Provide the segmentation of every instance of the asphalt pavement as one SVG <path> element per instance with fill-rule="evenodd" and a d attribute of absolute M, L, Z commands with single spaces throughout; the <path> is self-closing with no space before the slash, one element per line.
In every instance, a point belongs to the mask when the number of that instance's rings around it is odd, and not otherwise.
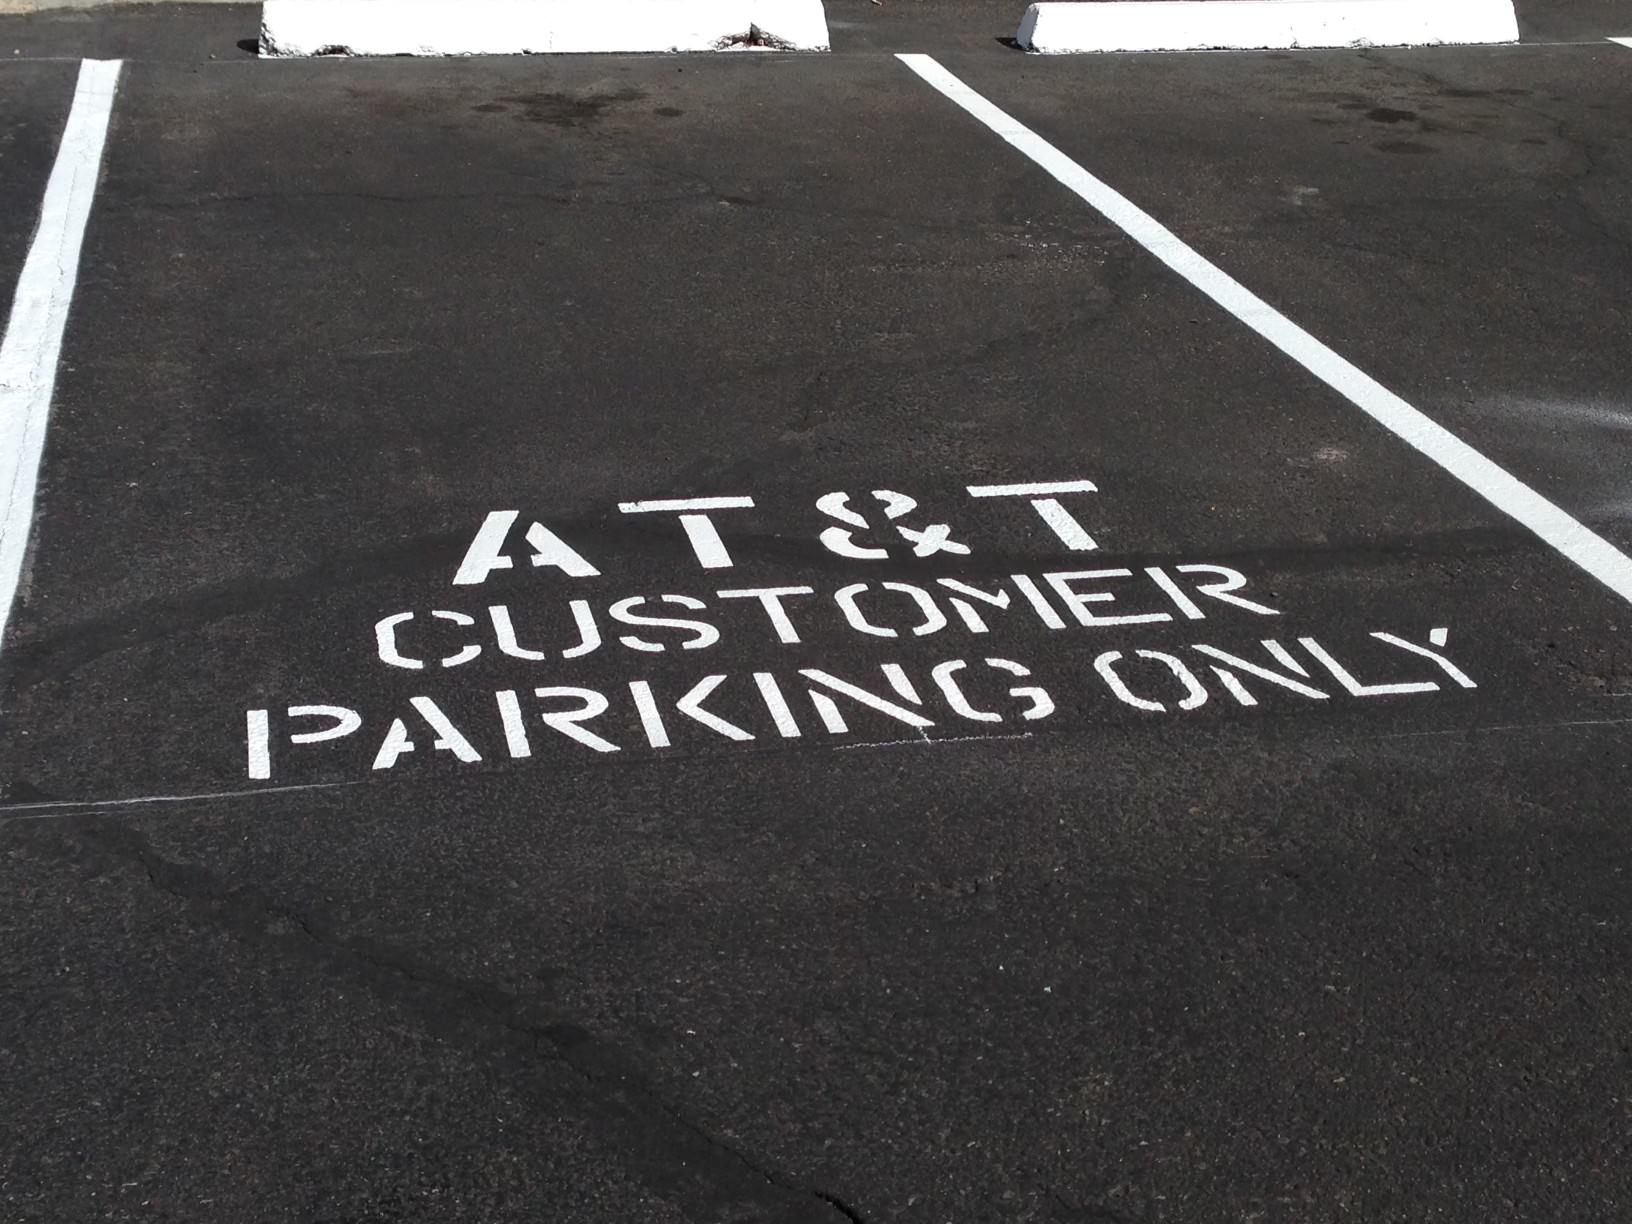
<path fill-rule="evenodd" d="M 996 5 L 831 4 L 832 55 L 256 62 L 251 8 L 166 8 L 0 18 L 0 274 L 17 280 L 83 56 L 126 56 L 66 329 L 20 590 L 0 648 L 0 1214 L 6 1221 L 718 1222 L 1618 1221 L 1632 1213 L 1630 612 L 1611 579 L 1632 538 L 1626 473 L 1631 61 L 1611 5 L 1526 4 L 1520 47 L 1034 59 L 1005 46 Z M 923 53 L 1172 233 L 1099 211 L 893 54 Z M 1213 266 L 1261 300 L 1200 293 Z M 1354 377 L 1321 381 L 1319 349 L 1353 362 Z M 1405 406 L 1374 420 L 1375 385 Z"/>
<path fill-rule="evenodd" d="M 0 154 L 4 159 L 6 173 L 0 177 L 0 277 L 8 287 L 15 285 L 35 229 L 42 190 L 56 154 L 57 145 L 73 91 L 76 69 L 73 64 L 26 63 L 7 66 L 8 87 L 0 96 Z"/>

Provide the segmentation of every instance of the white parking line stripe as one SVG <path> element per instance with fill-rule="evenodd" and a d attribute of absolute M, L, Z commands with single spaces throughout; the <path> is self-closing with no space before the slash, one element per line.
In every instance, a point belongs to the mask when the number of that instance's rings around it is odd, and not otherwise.
<path fill-rule="evenodd" d="M 1373 379 L 1192 249 L 1166 227 L 1042 138 L 963 83 L 928 55 L 902 54 L 897 57 L 917 75 L 1059 181 L 1213 301 L 1377 421 L 1627 601 L 1632 602 L 1632 558 Z"/>
<path fill-rule="evenodd" d="M 43 200 L 38 227 L 19 279 L 0 352 L 0 529 L 0 634 L 5 628 L 19 584 L 31 529 L 35 491 L 64 330 L 77 274 L 81 244 L 93 202 L 121 61 L 86 60 L 82 63 L 73 103 Z"/>
<path fill-rule="evenodd" d="M 1003 498 L 1017 496 L 1050 496 L 1081 492 L 1098 492 L 1097 486 L 1086 480 L 1030 483 L 984 486 L 967 486 L 968 495 L 975 498 Z"/>

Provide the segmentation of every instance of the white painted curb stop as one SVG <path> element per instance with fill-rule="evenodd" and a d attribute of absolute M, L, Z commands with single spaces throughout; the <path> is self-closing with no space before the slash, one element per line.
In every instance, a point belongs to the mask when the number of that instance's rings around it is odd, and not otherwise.
<path fill-rule="evenodd" d="M 1103 52 L 1342 47 L 1501 43 L 1518 41 L 1519 32 L 1512 0 L 1068 0 L 1031 4 L 1022 20 L 1016 40 L 1026 50 L 1052 54 Z"/>
<path fill-rule="evenodd" d="M 829 51 L 829 37 L 822 0 L 459 0 L 264 0 L 260 47 L 263 56 L 294 57 L 339 54 L 367 56 L 444 56 L 573 53 L 653 53 L 727 50 L 746 47 L 808 51 Z"/>

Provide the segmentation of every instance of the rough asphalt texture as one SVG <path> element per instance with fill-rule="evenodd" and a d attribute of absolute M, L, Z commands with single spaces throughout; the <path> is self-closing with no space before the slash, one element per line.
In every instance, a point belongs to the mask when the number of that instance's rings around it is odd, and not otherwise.
<path fill-rule="evenodd" d="M 733 1222 L 1616 1221 L 1632 1210 L 1629 1120 L 1632 618 L 1624 605 L 1207 302 L 883 52 L 927 50 L 1393 389 L 1623 547 L 1632 547 L 1624 462 L 1632 52 L 1603 42 L 1616 6 L 1528 6 L 1526 30 L 1583 46 L 1035 61 L 1001 46 L 992 6 L 834 5 L 833 56 L 255 64 L 252 9 L 8 19 L 0 93 L 0 273 L 15 279 L 73 85 L 72 55 L 129 55 L 64 353 L 25 586 L 0 655 L 0 1085 L 0 1202 L 5 1220 Z M 1058 629 L 992 609 L 992 632 L 875 638 L 846 628 L 830 597 L 847 583 L 1001 582 L 1008 574 L 1193 564 L 1234 567 L 1277 618 L 1208 603 L 1206 620 Z M 968 687 L 1001 728 L 946 715 L 924 736 L 849 703 L 850 734 L 777 738 L 747 677 L 817 668 L 882 691 L 880 664 L 898 662 L 928 694 L 934 664 L 999 654 L 1026 664 L 1060 709 L 1022 726 L 989 673 Z M 414 610 L 413 646 L 434 660 L 467 640 L 428 612 L 508 606 L 527 645 L 571 644 L 567 601 L 700 595 L 723 638 L 705 651 L 603 649 L 570 661 L 482 656 L 457 668 L 391 669 L 376 656 L 375 623 Z M 1441 680 L 1439 692 L 1351 698 L 1317 669 L 1323 703 L 1260 682 L 1243 708 L 1191 652 L 1201 642 L 1247 657 L 1264 637 L 1318 639 L 1366 679 Z M 844 560 L 819 544 L 821 494 L 903 490 L 972 551 L 877 561 Z M 518 563 L 471 588 L 449 581 L 485 514 L 511 507 L 554 528 L 601 571 L 581 580 Z M 534 725 L 532 758 L 506 754 L 494 692 L 577 685 L 616 697 L 605 755 Z M 1211 688 L 1207 705 L 1155 714 L 1116 701 L 1093 665 L 1107 649 L 1184 654 Z M 293 746 L 280 720 L 269 781 L 245 776 L 245 710 L 311 703 L 356 708 L 366 730 L 338 743 Z M 971 502 L 966 485 L 1075 478 L 1100 486 L 1074 508 L 1101 548 L 1071 553 L 1023 503 Z M 756 731 L 739 743 L 672 716 L 673 749 L 649 747 L 627 694 L 637 678 L 668 702 L 710 673 L 728 676 L 707 707 Z M 734 567 L 702 570 L 671 515 L 620 515 L 624 500 L 748 493 L 757 506 L 716 515 Z M 430 744 L 371 771 L 386 726 L 429 693 L 483 753 L 469 765 Z M 794 645 L 718 589 L 811 585 Z M 1440 627 L 1474 690 L 1368 636 L 1380 630 L 1423 643 Z M 142 805 L 45 803 L 244 791 L 260 784 L 314 789 Z M 1130 582 L 1111 608 L 1172 609 Z"/>

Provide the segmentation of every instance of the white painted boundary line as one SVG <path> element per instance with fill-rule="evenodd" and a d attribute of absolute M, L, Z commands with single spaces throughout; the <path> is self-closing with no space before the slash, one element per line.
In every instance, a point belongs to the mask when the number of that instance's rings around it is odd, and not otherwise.
<path fill-rule="evenodd" d="M 264 0 L 260 54 L 279 58 L 326 54 L 451 56 L 566 53 L 651 53 L 725 50 L 748 43 L 780 50 L 828 51 L 829 37 L 822 0 L 458 0 Z"/>
<path fill-rule="evenodd" d="M 1632 37 L 1612 37 L 1607 40 L 1627 48 L 1632 49 Z"/>
<path fill-rule="evenodd" d="M 81 66 L 75 94 L 43 200 L 37 229 L 19 279 L 0 351 L 0 634 L 4 631 L 18 589 L 31 530 L 35 492 L 62 341 L 77 276 L 81 246 L 94 198 L 122 61 L 85 60 Z"/>
<path fill-rule="evenodd" d="M 1628 602 L 1632 602 L 1632 559 L 1624 553 L 1349 362 L 1185 244 L 1178 236 L 1042 138 L 964 84 L 928 55 L 902 54 L 897 57 L 921 78 L 1047 172 L 1227 312 L 1475 492 L 1522 525 Z"/>
<path fill-rule="evenodd" d="M 1055 54 L 1106 52 L 1502 43 L 1518 41 L 1519 32 L 1512 0 L 1122 0 L 1114 4 L 1070 0 L 1031 4 L 1022 20 L 1016 41 L 1027 50 Z"/>

